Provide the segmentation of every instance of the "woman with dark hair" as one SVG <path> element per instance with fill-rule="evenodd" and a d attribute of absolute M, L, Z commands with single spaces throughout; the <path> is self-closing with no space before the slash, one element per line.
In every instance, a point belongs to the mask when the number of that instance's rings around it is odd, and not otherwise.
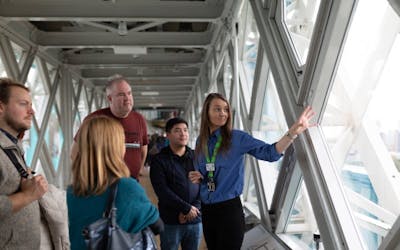
<path fill-rule="evenodd" d="M 102 217 L 107 205 L 107 199 L 109 194 L 110 186 L 118 180 L 118 190 L 115 202 L 116 207 L 118 211 L 117 216 L 117 224 L 124 230 L 131 233 L 137 233 L 149 225 L 155 233 L 163 229 L 163 224 L 159 217 L 158 210 L 152 204 L 147 197 L 144 190 L 136 180 L 130 177 L 130 172 L 124 161 L 125 147 L 125 140 L 124 129 L 118 121 L 112 118 L 105 116 L 96 116 L 84 121 L 81 127 L 77 138 L 79 149 L 72 163 L 72 184 L 67 190 L 67 199 L 69 219 L 69 228 L 71 245 L 71 249 L 87 249 L 81 232 L 84 228 Z"/>
<path fill-rule="evenodd" d="M 232 118 L 230 104 L 221 94 L 212 93 L 207 96 L 202 108 L 200 131 L 195 150 L 196 155 L 195 166 L 198 171 L 189 172 L 189 177 L 193 183 L 200 183 L 200 191 L 204 237 L 209 250 L 229 249 L 233 250 L 240 249 L 244 235 L 244 216 L 240 196 L 243 190 L 244 178 L 244 154 L 249 154 L 261 160 L 272 161 L 277 161 L 298 135 L 311 126 L 309 122 L 314 114 L 311 107 L 307 107 L 285 135 L 277 143 L 269 144 L 254 138 L 246 132 L 232 129 Z"/>

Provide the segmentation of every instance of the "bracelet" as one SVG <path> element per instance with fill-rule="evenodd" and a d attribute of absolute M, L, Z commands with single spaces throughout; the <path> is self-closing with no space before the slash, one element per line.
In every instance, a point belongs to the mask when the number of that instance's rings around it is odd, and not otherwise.
<path fill-rule="evenodd" d="M 298 135 L 296 134 L 293 136 L 291 135 L 289 131 L 286 133 L 286 137 L 287 135 L 292 141 L 297 138 Z"/>

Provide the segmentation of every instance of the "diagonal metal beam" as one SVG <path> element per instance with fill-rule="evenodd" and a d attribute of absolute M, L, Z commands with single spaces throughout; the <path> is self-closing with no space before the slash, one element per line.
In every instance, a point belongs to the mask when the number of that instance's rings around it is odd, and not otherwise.
<path fill-rule="evenodd" d="M 140 25 L 137 26 L 129 30 L 128 32 L 136 32 L 140 31 L 160 25 L 166 23 L 166 21 L 158 21 L 156 22 L 151 22 Z"/>

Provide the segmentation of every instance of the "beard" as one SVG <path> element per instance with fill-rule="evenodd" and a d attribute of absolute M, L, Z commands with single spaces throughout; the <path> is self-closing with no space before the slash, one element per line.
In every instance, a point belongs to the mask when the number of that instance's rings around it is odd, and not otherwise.
<path fill-rule="evenodd" d="M 18 133 L 18 134 L 30 129 L 31 125 L 31 122 L 28 123 L 30 124 L 26 124 L 23 122 L 18 121 L 11 115 L 6 114 L 4 118 L 5 118 L 5 122 L 7 125 L 7 126 L 11 128 Z"/>

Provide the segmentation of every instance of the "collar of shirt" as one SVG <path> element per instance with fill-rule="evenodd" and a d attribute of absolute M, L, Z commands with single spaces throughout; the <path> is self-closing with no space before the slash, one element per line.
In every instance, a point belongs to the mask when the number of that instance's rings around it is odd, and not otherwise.
<path fill-rule="evenodd" d="M 210 136 L 210 138 L 213 137 L 217 138 L 221 133 L 221 128 L 219 128 L 215 130 Z"/>
<path fill-rule="evenodd" d="M 208 152 L 209 156 L 211 157 L 213 153 L 215 145 L 216 145 L 218 139 L 219 138 L 217 137 L 221 135 L 221 131 L 219 127 L 217 130 L 212 133 L 209 137 L 207 144 Z"/>
<path fill-rule="evenodd" d="M 18 138 L 15 137 L 6 131 L 4 129 L 0 128 L 0 132 L 1 130 L 13 143 L 18 144 Z"/>

